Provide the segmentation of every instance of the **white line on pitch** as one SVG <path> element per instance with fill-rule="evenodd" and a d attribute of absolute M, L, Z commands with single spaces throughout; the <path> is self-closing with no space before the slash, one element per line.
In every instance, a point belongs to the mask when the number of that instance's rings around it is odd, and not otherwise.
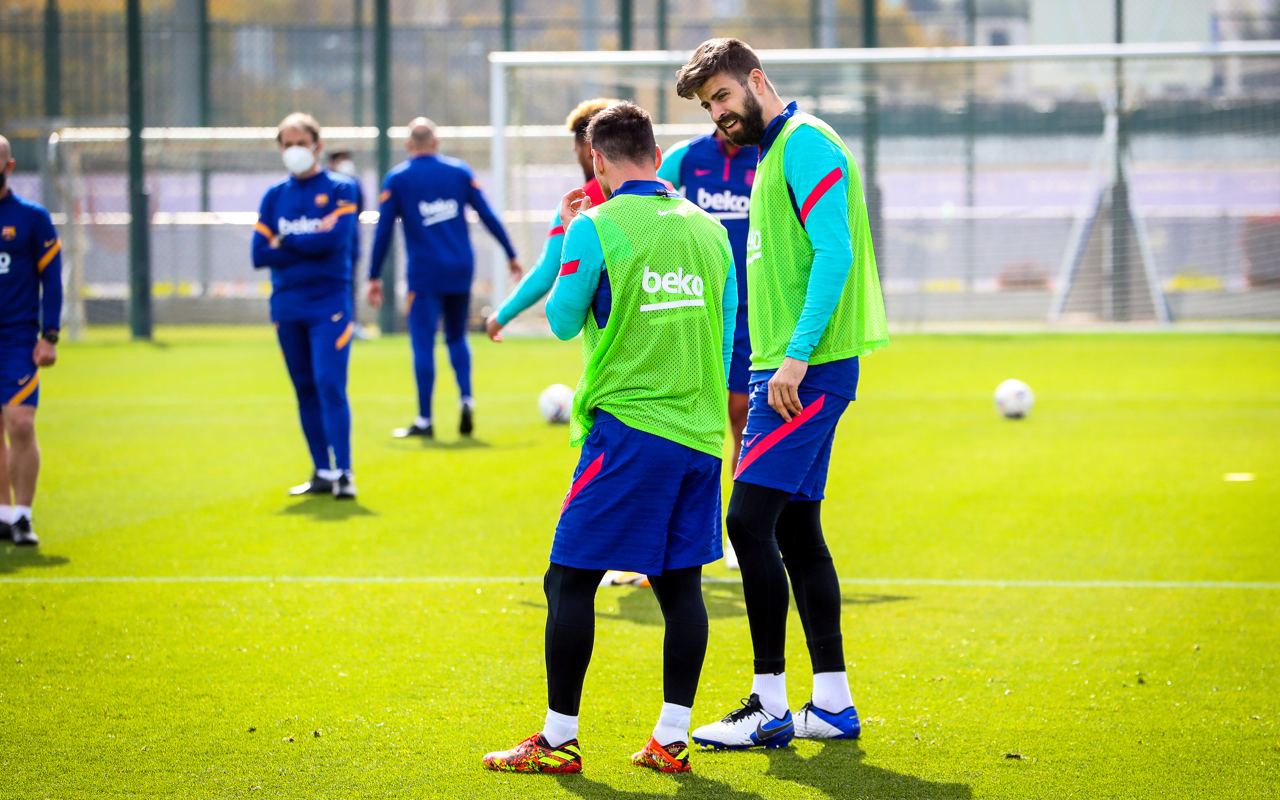
<path fill-rule="evenodd" d="M 115 576 L 0 576 L 0 584 L 48 585 L 77 584 L 340 584 L 363 585 L 415 585 L 438 584 L 512 585 L 542 582 L 542 576 L 383 576 L 297 575 Z M 1092 580 L 1046 580 L 935 578 L 886 578 L 843 578 L 840 583 L 847 586 L 955 587 L 960 588 L 1171 589 L 1271 590 L 1280 590 L 1280 582 L 1264 581 Z M 725 584 L 741 583 L 737 577 L 706 577 L 704 583 Z"/>
<path fill-rule="evenodd" d="M 1280 590 L 1280 582 L 1254 581 L 1196 581 L 1142 580 L 1041 580 L 891 578 L 849 578 L 840 580 L 842 585 L 884 586 L 888 585 L 995 588 L 1121 588 L 1146 589 L 1219 589 L 1242 590 Z"/>

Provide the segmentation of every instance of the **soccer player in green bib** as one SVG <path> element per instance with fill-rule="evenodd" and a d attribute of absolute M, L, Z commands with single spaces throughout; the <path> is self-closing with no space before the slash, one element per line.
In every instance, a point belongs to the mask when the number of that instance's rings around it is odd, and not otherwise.
<path fill-rule="evenodd" d="M 665 620 L 662 710 L 651 736 L 631 762 L 663 772 L 688 772 L 689 723 L 708 638 L 707 616 L 701 593 L 701 567 L 721 558 L 720 473 L 726 423 L 726 381 L 732 350 L 737 291 L 734 263 L 727 235 L 719 221 L 673 192 L 656 177 L 659 155 L 648 113 L 625 101 L 598 112 L 587 128 L 595 173 L 608 203 L 592 208 L 582 188 L 565 195 L 561 213 L 567 228 L 558 277 L 545 308 L 553 333 L 566 340 L 583 333 L 585 369 L 572 404 L 571 439 L 583 450 L 557 526 L 544 585 L 548 606 L 545 645 L 549 706 L 542 729 L 509 750 L 486 754 L 483 764 L 493 770 L 571 774 L 583 769 L 578 733 L 579 706 L 594 639 L 594 596 L 606 569 L 628 570 L 648 575 Z"/>
<path fill-rule="evenodd" d="M 845 670 L 840 617 L 840 586 L 822 531 L 820 512 L 836 425 L 857 390 L 860 357 L 888 344 L 887 326 L 859 173 L 849 150 L 829 125 L 779 98 L 754 51 L 742 40 L 719 38 L 703 42 L 677 76 L 677 94 L 696 99 L 730 140 L 739 146 L 758 145 L 761 151 L 750 198 L 746 262 L 749 331 L 752 346 L 748 417 L 727 516 L 728 535 L 739 558 L 754 653 L 754 676 L 750 698 L 720 721 L 695 729 L 692 740 L 703 746 L 732 749 L 786 746 L 793 737 L 855 739 L 861 730 Z M 811 698 L 793 718 L 786 695 L 784 650 L 789 599 L 788 575 L 807 640 L 814 676 Z"/>

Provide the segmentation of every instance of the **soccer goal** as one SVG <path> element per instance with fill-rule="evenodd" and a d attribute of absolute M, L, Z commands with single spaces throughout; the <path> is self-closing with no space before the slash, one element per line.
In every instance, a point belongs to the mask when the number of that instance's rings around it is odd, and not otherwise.
<path fill-rule="evenodd" d="M 764 67 L 781 95 L 830 122 L 846 140 L 863 174 L 883 284 L 895 327 L 1067 323 L 1280 320 L 1280 41 L 1213 45 L 1192 44 L 759 51 Z M 519 135 L 532 127 L 550 126 L 580 99 L 597 95 L 631 98 L 654 113 L 661 147 L 713 129 L 698 103 L 674 96 L 674 72 L 688 57 L 684 52 L 509 53 L 491 54 L 492 159 L 498 200 L 515 216 L 545 213 L 578 176 L 562 142 Z"/>

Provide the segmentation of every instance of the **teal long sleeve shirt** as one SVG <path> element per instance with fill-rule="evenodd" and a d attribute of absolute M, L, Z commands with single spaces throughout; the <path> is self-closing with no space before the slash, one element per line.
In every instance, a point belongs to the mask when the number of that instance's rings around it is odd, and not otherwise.
<path fill-rule="evenodd" d="M 561 254 L 565 237 L 565 230 L 560 223 L 558 209 L 553 214 L 553 220 L 541 252 L 536 263 L 524 277 L 498 311 L 497 319 L 500 324 L 505 326 L 548 293 L 554 284 L 561 265 Z"/>
<path fill-rule="evenodd" d="M 787 350 L 787 357 L 807 361 L 819 342 L 841 297 L 853 263 L 853 246 L 848 214 L 849 163 L 843 152 L 815 128 L 806 126 L 792 134 L 783 156 L 783 173 L 802 224 L 809 238 L 814 254 L 804 306 Z"/>
<path fill-rule="evenodd" d="M 553 333 L 561 340 L 571 340 L 581 331 L 589 315 L 594 313 L 597 324 L 602 328 L 607 324 L 612 298 L 601 241 L 593 221 L 589 217 L 580 216 L 568 227 L 561 256 L 562 268 L 546 304 L 546 314 Z M 730 253 L 726 251 L 727 275 L 722 302 L 723 309 L 737 308 L 737 280 Z M 735 314 L 725 312 L 722 351 L 726 381 L 732 354 Z M 652 193 L 652 183 L 635 181 L 624 184 L 614 194 L 622 194 L 633 188 L 639 194 Z M 573 270 L 563 269 L 568 264 L 573 264 Z"/>

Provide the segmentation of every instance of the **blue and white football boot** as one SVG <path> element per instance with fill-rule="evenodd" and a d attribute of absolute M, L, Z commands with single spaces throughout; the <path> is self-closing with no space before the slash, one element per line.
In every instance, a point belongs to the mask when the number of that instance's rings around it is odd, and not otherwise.
<path fill-rule="evenodd" d="M 795 728 L 790 710 L 781 718 L 770 715 L 762 706 L 758 695 L 753 693 L 749 698 L 742 701 L 742 707 L 734 710 L 720 721 L 699 727 L 691 735 L 693 742 L 704 747 L 735 750 L 759 747 L 772 749 L 788 746 L 795 735 Z"/>
<path fill-rule="evenodd" d="M 795 736 L 808 739 L 839 739 L 850 740 L 859 738 L 861 730 L 860 720 L 856 708 L 852 705 L 840 712 L 830 712 L 817 707 L 810 701 L 805 704 L 795 717 Z"/>

